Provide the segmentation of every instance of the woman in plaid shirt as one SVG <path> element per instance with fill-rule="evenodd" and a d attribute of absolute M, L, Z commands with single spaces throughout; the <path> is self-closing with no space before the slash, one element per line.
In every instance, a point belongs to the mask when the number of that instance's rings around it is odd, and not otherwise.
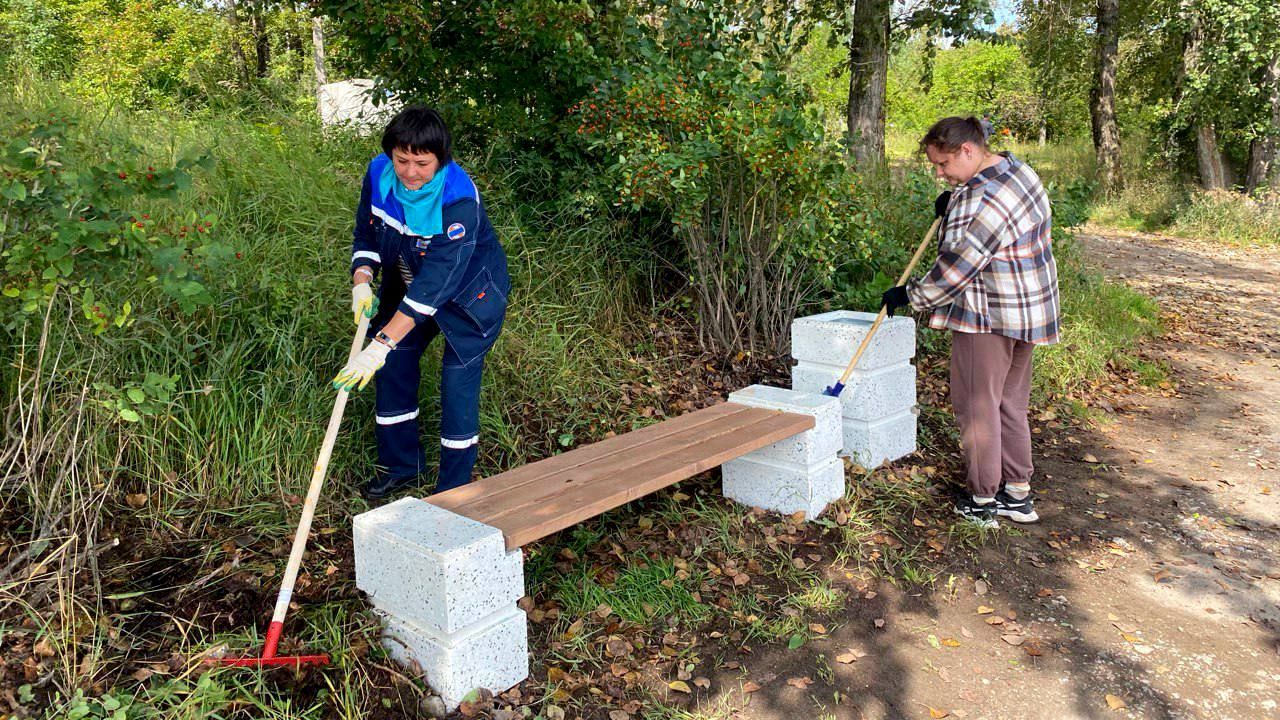
<path fill-rule="evenodd" d="M 952 330 L 951 394 L 965 456 L 970 494 L 957 502 L 956 512 L 985 526 L 995 527 L 997 514 L 1018 522 L 1038 521 L 1030 495 L 1030 481 L 1033 469 L 1028 409 L 1034 345 L 1058 342 L 1059 304 L 1056 267 L 1051 250 L 1051 205 L 1039 177 L 1029 166 L 1007 153 L 991 153 L 978 119 L 949 117 L 935 123 L 920 142 L 938 177 L 957 187 L 938 197 L 934 210 L 942 219 L 937 260 L 925 277 L 885 291 L 883 301 L 891 316 L 898 306 L 929 312 L 930 327 Z"/>

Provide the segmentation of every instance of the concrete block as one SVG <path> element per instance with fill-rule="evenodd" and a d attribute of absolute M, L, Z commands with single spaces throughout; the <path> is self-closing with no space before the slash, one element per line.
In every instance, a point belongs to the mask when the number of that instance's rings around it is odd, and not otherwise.
<path fill-rule="evenodd" d="M 742 504 L 786 514 L 804 511 L 808 520 L 818 517 L 828 504 L 842 497 L 845 489 L 844 465 L 841 459 L 834 456 L 815 466 L 778 465 L 755 459 L 754 454 L 726 462 L 722 467 L 722 489 L 724 496 Z"/>
<path fill-rule="evenodd" d="M 496 694 L 506 691 L 529 677 L 529 665 L 526 614 L 521 610 L 512 606 L 459 633 L 440 635 L 411 621 L 392 615 L 383 616 L 385 630 L 382 643 L 394 660 L 407 667 L 420 669 L 431 687 L 440 694 L 451 711 L 475 688 L 485 688 Z"/>
<path fill-rule="evenodd" d="M 506 552 L 502 531 L 414 498 L 405 498 L 354 517 L 354 546 L 357 586 L 367 594 L 375 607 L 443 636 L 460 630 L 481 619 L 512 606 L 524 593 L 521 551 Z"/>
<path fill-rule="evenodd" d="M 882 462 L 895 460 L 916 451 L 917 411 L 913 409 L 882 419 L 868 422 L 844 419 L 844 454 L 863 467 L 869 469 L 879 466 Z"/>
<path fill-rule="evenodd" d="M 319 115 L 323 126 L 348 125 L 364 131 L 381 130 L 401 107 L 403 103 L 389 92 L 383 95 L 381 104 L 374 104 L 374 81 L 370 79 L 351 79 L 322 85 L 317 90 Z"/>
<path fill-rule="evenodd" d="M 792 357 L 802 361 L 838 366 L 842 371 L 852 358 L 864 336 L 874 322 L 877 314 L 842 310 L 794 319 L 791 326 L 792 340 Z M 869 370 L 896 364 L 910 359 L 915 354 L 915 323 L 911 317 L 893 317 L 884 320 L 858 364 L 858 369 Z"/>
<path fill-rule="evenodd" d="M 812 415 L 816 423 L 813 429 L 770 445 L 751 453 L 748 457 L 768 462 L 806 466 L 816 465 L 826 461 L 838 453 L 843 444 L 839 399 L 817 394 L 760 385 L 754 385 L 729 395 L 729 402 L 755 407 L 774 409 L 790 413 Z"/>
<path fill-rule="evenodd" d="M 898 364 L 871 370 L 854 370 L 839 398 L 842 406 L 841 415 L 846 419 L 869 421 L 885 418 L 911 409 L 916 404 L 916 368 L 909 363 L 904 361 Z M 795 390 L 813 393 L 820 393 L 837 382 L 845 367 L 802 361 L 792 368 L 792 385 Z"/>

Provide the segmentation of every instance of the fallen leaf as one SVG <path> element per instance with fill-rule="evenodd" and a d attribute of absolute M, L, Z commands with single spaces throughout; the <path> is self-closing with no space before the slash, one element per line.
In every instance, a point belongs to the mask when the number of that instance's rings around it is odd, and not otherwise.
<path fill-rule="evenodd" d="M 985 619 L 986 623 L 993 626 L 1000 625 L 1004 624 L 1004 618 L 1000 616 L 993 615 Z"/>
<path fill-rule="evenodd" d="M 1005 642 L 1011 645 L 1016 646 L 1022 645 L 1025 640 L 1025 636 L 1012 634 L 1002 634 L 1001 639 Z"/>
<path fill-rule="evenodd" d="M 146 506 L 148 497 L 146 493 L 135 493 L 131 494 L 127 494 L 125 499 L 127 504 L 132 508 L 136 509 L 140 509 Z"/>
<path fill-rule="evenodd" d="M 758 684 L 752 681 L 748 681 L 742 685 L 742 690 L 744 694 L 748 694 L 756 692 L 761 689 L 761 685 Z"/>
<path fill-rule="evenodd" d="M 929 713 L 931 718 L 936 719 L 940 719 L 945 718 L 950 716 L 950 713 L 947 711 L 929 707 Z"/>
<path fill-rule="evenodd" d="M 694 685 L 700 688 L 704 689 L 708 689 L 711 683 L 710 679 L 701 676 L 694 679 Z"/>
<path fill-rule="evenodd" d="M 789 679 L 785 682 L 789 685 L 797 688 L 803 690 L 813 683 L 812 679 L 808 677 L 800 677 L 798 678 L 794 677 Z"/>
<path fill-rule="evenodd" d="M 1097 458 L 1093 454 L 1087 453 L 1080 458 L 1085 462 L 1095 464 L 1099 462 Z"/>
<path fill-rule="evenodd" d="M 839 654 L 835 657 L 836 662 L 843 664 L 850 664 L 856 662 L 857 657 L 852 651 Z"/>
<path fill-rule="evenodd" d="M 958 647 L 962 644 L 960 642 L 952 638 L 945 638 L 941 641 L 943 645 L 949 647 Z"/>
<path fill-rule="evenodd" d="M 609 656 L 614 657 L 621 657 L 630 654 L 632 648 L 629 642 L 617 637 L 608 639 L 606 646 L 606 651 Z"/>
<path fill-rule="evenodd" d="M 819 623 L 809 623 L 809 630 L 814 633 L 819 635 L 828 633 L 826 627 Z"/>
<path fill-rule="evenodd" d="M 1108 694 L 1104 697 L 1109 708 L 1114 711 L 1127 707 L 1127 704 L 1123 698 L 1112 694 Z"/>
<path fill-rule="evenodd" d="M 941 649 L 941 644 L 936 635 L 931 634 L 927 636 L 927 640 L 930 646 L 936 649 Z"/>
<path fill-rule="evenodd" d="M 1021 646 L 1026 654 L 1033 657 L 1039 657 L 1043 655 L 1043 650 L 1037 642 L 1032 642 Z"/>
<path fill-rule="evenodd" d="M 677 680 L 668 683 L 668 687 L 672 690 L 686 694 L 691 694 L 691 689 L 688 684 L 683 681 Z"/>
<path fill-rule="evenodd" d="M 977 609 L 977 614 L 982 615 L 992 614 L 994 612 L 994 608 L 982 605 L 979 605 Z"/>
<path fill-rule="evenodd" d="M 607 619 L 613 610 L 611 606 L 601 603 L 603 604 L 598 605 L 594 612 L 600 619 Z"/>
<path fill-rule="evenodd" d="M 885 620 L 882 618 L 877 618 L 873 620 L 874 627 L 879 628 L 883 628 L 885 625 Z"/>
<path fill-rule="evenodd" d="M 616 677 L 623 677 L 630 672 L 630 668 L 624 665 L 617 663 L 612 663 L 610 666 L 610 672 Z"/>
<path fill-rule="evenodd" d="M 629 720 L 632 716 L 624 710 L 613 710 L 609 712 L 609 720 Z"/>
<path fill-rule="evenodd" d="M 1040 597 L 1049 597 L 1053 595 L 1053 591 L 1049 588 L 1043 588 L 1038 591 L 1037 596 Z"/>
<path fill-rule="evenodd" d="M 562 669 L 555 667 L 549 667 L 547 670 L 547 683 L 558 684 L 564 683 L 568 678 L 568 674 Z"/>
<path fill-rule="evenodd" d="M 975 593 L 978 595 L 984 595 L 989 591 L 989 584 L 985 580 L 979 579 L 975 581 Z"/>
<path fill-rule="evenodd" d="M 642 530 L 647 530 L 653 528 L 653 520 L 647 517 L 642 517 L 638 519 L 637 524 Z"/>
<path fill-rule="evenodd" d="M 965 637 L 971 639 L 974 637 L 973 633 L 966 628 L 962 626 L 960 630 L 961 634 Z"/>

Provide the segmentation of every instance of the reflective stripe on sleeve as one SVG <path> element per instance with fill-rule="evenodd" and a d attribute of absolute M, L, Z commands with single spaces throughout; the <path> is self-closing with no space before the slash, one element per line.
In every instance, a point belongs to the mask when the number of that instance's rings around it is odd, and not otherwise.
<path fill-rule="evenodd" d="M 432 316 L 438 311 L 435 307 L 414 301 L 406 297 L 404 298 L 404 302 L 417 312 L 428 316 Z"/>
<path fill-rule="evenodd" d="M 441 438 L 441 443 L 444 448 L 455 449 L 464 449 L 478 444 L 478 435 L 476 435 L 464 440 L 456 440 L 445 438 Z"/>
<path fill-rule="evenodd" d="M 369 259 L 380 264 L 381 262 L 380 254 L 372 251 L 358 251 L 353 254 L 352 258 L 353 262 L 359 259 Z"/>

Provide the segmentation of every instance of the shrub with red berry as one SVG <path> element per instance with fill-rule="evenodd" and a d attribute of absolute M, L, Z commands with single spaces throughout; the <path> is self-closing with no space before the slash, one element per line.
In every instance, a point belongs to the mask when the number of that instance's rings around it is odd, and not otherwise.
<path fill-rule="evenodd" d="M 78 297 L 83 315 L 96 333 L 130 323 L 133 303 L 129 297 L 115 298 L 109 307 L 101 286 L 121 277 L 145 277 L 184 313 L 213 302 L 206 280 L 232 253 L 212 236 L 216 219 L 188 211 L 186 222 L 198 231 L 192 234 L 170 222 L 152 219 L 151 209 L 164 208 L 166 217 L 179 215 L 171 202 L 190 186 L 192 168 L 209 163 L 206 158 L 182 159 L 169 168 L 119 160 L 83 161 L 96 155 L 74 122 L 62 117 L 18 117 L 9 140 L 0 146 L 0 221 L 0 301 L 6 324 L 16 326 L 27 315 L 43 313 L 53 296 L 64 291 Z M 137 148 L 113 148 L 115 157 L 141 157 Z"/>

